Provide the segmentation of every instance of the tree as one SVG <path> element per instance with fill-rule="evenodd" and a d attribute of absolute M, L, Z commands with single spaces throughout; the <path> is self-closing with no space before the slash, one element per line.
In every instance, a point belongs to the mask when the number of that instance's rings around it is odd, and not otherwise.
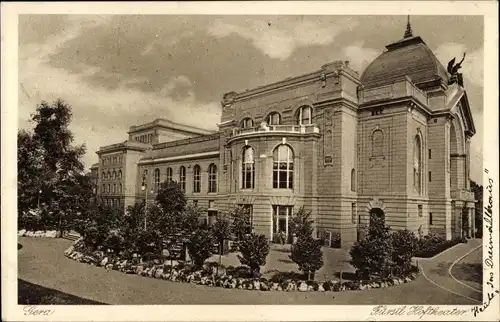
<path fill-rule="evenodd" d="M 260 276 L 260 266 L 265 265 L 267 256 L 268 256 L 270 250 L 268 241 L 265 235 L 259 235 L 252 233 L 245 237 L 239 246 L 241 255 L 238 255 L 238 259 L 239 259 L 242 265 L 248 266 L 251 270 L 254 276 Z"/>
<path fill-rule="evenodd" d="M 219 215 L 216 220 L 214 224 L 211 228 L 212 228 L 213 235 L 216 241 L 218 242 L 219 246 L 219 267 L 221 263 L 222 254 L 224 250 L 224 241 L 230 237 L 231 233 L 231 224 L 227 217 L 223 215 Z M 217 269 L 218 271 L 218 266 Z"/>
<path fill-rule="evenodd" d="M 299 267 L 299 268 L 310 281 L 314 276 L 315 272 L 319 270 L 323 266 L 323 262 L 321 246 L 321 240 L 316 240 L 310 236 L 300 235 L 296 243 L 292 247 L 291 255 L 289 256 L 291 260 L 295 262 Z"/>
<path fill-rule="evenodd" d="M 213 242 L 214 238 L 211 231 L 207 229 L 202 229 L 200 228 L 192 235 L 188 244 L 188 250 L 191 257 L 196 268 L 198 269 L 202 268 L 204 263 L 212 254 L 212 250 Z"/>
<path fill-rule="evenodd" d="M 23 215 L 30 209 L 38 208 L 38 201 L 41 193 L 39 192 L 42 187 L 44 175 L 43 156 L 43 152 L 31 133 L 24 130 L 20 130 L 17 136 L 18 156 L 17 154 L 18 170 L 18 206 L 20 225 L 18 226 L 22 227 Z"/>
<path fill-rule="evenodd" d="M 181 188 L 180 184 L 174 181 L 164 181 L 159 187 L 155 200 L 158 205 L 163 211 L 164 213 L 175 214 L 173 215 L 179 214 L 183 212 L 186 206 L 187 200 L 184 192 Z"/>
<path fill-rule="evenodd" d="M 232 233 L 237 237 L 239 241 L 243 240 L 245 235 L 251 233 L 252 229 L 251 220 L 249 210 L 244 208 L 241 206 L 236 206 L 230 210 L 228 215 L 232 219 L 231 228 Z"/>
<path fill-rule="evenodd" d="M 299 209 L 292 217 L 289 224 L 290 233 L 298 238 L 302 236 L 306 236 L 307 237 L 312 236 L 313 230 L 313 220 L 309 218 L 311 217 L 311 212 L 306 212 L 303 206 L 299 208 Z"/>
<path fill-rule="evenodd" d="M 313 220 L 310 220 L 311 212 L 306 212 L 302 206 L 294 215 L 291 219 L 290 224 L 290 231 L 297 237 L 297 241 L 292 247 L 292 254 L 288 257 L 299 266 L 299 268 L 309 280 L 313 277 L 315 272 L 320 269 L 323 265 L 322 252 L 321 248 L 322 244 L 320 240 L 316 240 L 312 237 L 313 229 Z"/>
<path fill-rule="evenodd" d="M 412 259 L 415 255 L 418 248 L 418 239 L 412 231 L 406 230 L 398 230 L 392 233 L 391 239 L 392 241 L 393 254 L 392 255 L 392 260 L 394 267 L 392 271 L 397 274 L 407 273 L 411 270 L 412 264 Z"/>
<path fill-rule="evenodd" d="M 72 116 L 71 107 L 61 100 L 56 100 L 51 106 L 44 101 L 36 107 L 36 112 L 31 116 L 35 126 L 32 134 L 25 131 L 18 132 L 18 155 L 20 162 L 18 166 L 18 181 L 21 192 L 18 197 L 21 212 L 40 204 L 47 204 L 46 219 L 50 222 L 57 222 L 57 229 L 61 232 L 72 227 L 72 223 L 76 215 L 91 202 L 91 198 L 86 198 L 92 190 L 90 186 L 83 184 L 84 166 L 81 160 L 85 152 L 85 146 L 72 146 L 73 135 L 69 128 Z"/>
<path fill-rule="evenodd" d="M 392 264 L 392 245 L 391 236 L 389 231 L 389 227 L 385 226 L 384 219 L 377 216 L 372 216 L 368 232 L 364 239 L 354 245 L 350 251 L 351 259 L 350 263 L 355 267 L 360 275 L 365 278 L 368 278 L 373 275 L 381 277 L 386 277 L 390 271 Z"/>

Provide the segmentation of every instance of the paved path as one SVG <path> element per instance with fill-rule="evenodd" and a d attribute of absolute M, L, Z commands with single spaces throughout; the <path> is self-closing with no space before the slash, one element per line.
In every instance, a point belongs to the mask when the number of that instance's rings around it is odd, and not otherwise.
<path fill-rule="evenodd" d="M 466 244 L 459 244 L 445 251 L 431 259 L 419 259 L 419 264 L 423 271 L 423 276 L 430 282 L 434 284 L 438 287 L 449 292 L 450 296 L 456 296 L 468 299 L 472 304 L 480 304 L 482 301 L 482 293 L 472 288 L 456 278 L 452 274 L 452 269 L 458 262 L 470 257 L 471 261 L 477 261 L 481 263 L 481 256 L 476 256 L 478 252 L 481 253 L 481 240 L 477 239 L 472 239 Z"/>
<path fill-rule="evenodd" d="M 105 303 L 126 305 L 137 304 L 266 304 L 315 304 L 319 305 L 330 304 L 440 304 L 474 304 L 471 300 L 453 294 L 436 286 L 421 276 L 411 283 L 396 286 L 386 289 L 377 289 L 366 291 L 352 291 L 336 293 L 332 292 L 319 293 L 285 292 L 266 292 L 231 289 L 215 288 L 184 283 L 178 283 L 132 275 L 83 264 L 64 257 L 63 252 L 72 242 L 60 239 L 49 239 L 27 238 L 21 237 L 18 241 L 24 246 L 18 252 L 19 278 L 23 280 L 67 293 Z"/>

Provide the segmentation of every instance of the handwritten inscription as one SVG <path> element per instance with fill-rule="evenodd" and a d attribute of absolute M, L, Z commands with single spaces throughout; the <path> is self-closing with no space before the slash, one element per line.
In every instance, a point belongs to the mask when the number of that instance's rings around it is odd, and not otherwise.
<path fill-rule="evenodd" d="M 44 308 L 44 309 L 39 308 L 36 306 L 25 306 L 23 309 L 24 315 L 27 316 L 47 316 L 52 314 L 56 311 L 53 309 L 48 309 Z"/>
<path fill-rule="evenodd" d="M 490 272 L 485 272 L 486 276 L 486 283 L 489 288 L 487 292 L 487 298 L 481 306 L 475 306 L 471 309 L 475 317 L 480 313 L 484 312 L 489 306 L 491 302 L 499 292 L 499 290 L 495 288 L 494 261 L 493 255 L 494 253 L 493 232 L 494 228 L 493 217 L 493 185 L 494 181 L 490 178 L 488 181 L 488 186 L 485 188 L 488 193 L 488 202 L 486 206 L 484 206 L 484 212 L 483 219 L 485 223 L 486 229 L 488 236 L 486 248 L 487 248 L 486 257 L 484 260 L 484 265 Z M 484 172 L 488 173 L 487 168 Z"/>
<path fill-rule="evenodd" d="M 456 308 L 448 308 L 444 309 L 438 306 L 407 306 L 393 307 L 389 308 L 385 305 L 381 305 L 373 308 L 370 314 L 372 316 L 412 316 L 417 317 L 420 319 L 427 315 L 430 316 L 461 316 L 470 311 L 468 310 Z"/>

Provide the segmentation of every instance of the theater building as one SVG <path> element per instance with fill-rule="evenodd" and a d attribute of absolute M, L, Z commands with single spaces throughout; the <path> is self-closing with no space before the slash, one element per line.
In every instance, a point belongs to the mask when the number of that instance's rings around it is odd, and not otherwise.
<path fill-rule="evenodd" d="M 347 61 L 333 61 L 312 72 L 241 92 L 231 92 L 223 95 L 221 120 L 215 133 L 158 119 L 151 123 L 132 127 L 127 141 L 103 147 L 98 151 L 99 163 L 92 167 L 97 176 L 97 196 L 102 202 L 119 207 L 145 201 L 152 202 L 159 184 L 167 179 L 181 183 L 189 201 L 206 209 L 207 219 L 235 205 L 242 205 L 250 209 L 254 231 L 272 238 L 274 233 L 284 231 L 287 235 L 290 216 L 301 206 L 312 213 L 316 233 L 319 238 L 340 232 L 342 246 L 351 245 L 369 224 L 371 215 L 382 216 L 391 228 L 444 234 L 447 238 L 471 234 L 474 229 L 474 197 L 469 187 L 470 141 L 475 131 L 465 88 L 460 74 L 449 74 L 422 39 L 412 35 L 409 25 L 404 38 L 386 46 L 386 50 L 360 74 L 351 68 Z"/>

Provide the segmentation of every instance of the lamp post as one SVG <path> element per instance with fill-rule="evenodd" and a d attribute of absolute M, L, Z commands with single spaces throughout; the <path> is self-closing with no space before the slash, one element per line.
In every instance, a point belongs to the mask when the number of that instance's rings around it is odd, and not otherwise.
<path fill-rule="evenodd" d="M 41 188 L 38 192 L 37 207 L 39 210 L 40 206 L 40 197 L 42 192 Z"/>
<path fill-rule="evenodd" d="M 142 191 L 145 191 L 145 208 L 144 225 L 144 230 L 148 229 L 147 228 L 147 205 L 148 193 L 147 184 L 143 184 L 141 188 Z M 152 190 L 151 188 L 151 194 L 155 193 L 154 192 L 153 188 Z"/>

